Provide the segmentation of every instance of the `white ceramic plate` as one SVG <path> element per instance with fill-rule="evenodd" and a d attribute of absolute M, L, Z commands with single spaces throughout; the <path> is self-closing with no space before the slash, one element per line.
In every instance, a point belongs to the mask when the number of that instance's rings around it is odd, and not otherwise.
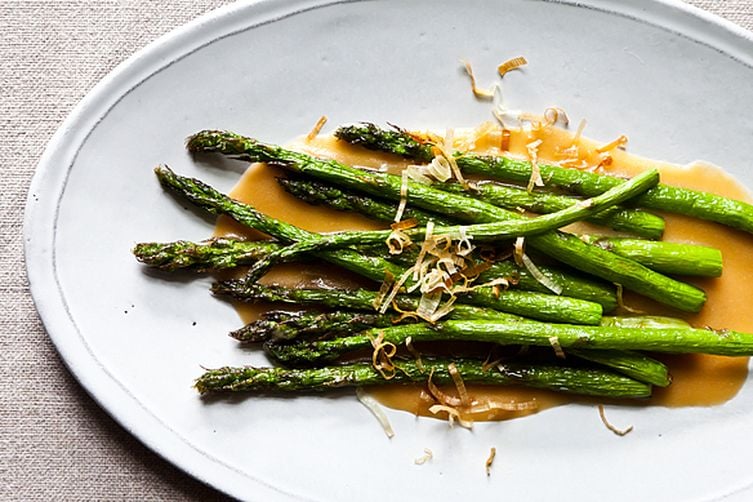
<path fill-rule="evenodd" d="M 753 43 L 748 32 L 675 2 L 557 2 L 513 0 L 493 2 L 415 1 L 327 2 L 326 0 L 246 3 L 217 11 L 159 40 L 114 71 L 80 104 L 56 134 L 38 168 L 28 199 L 25 230 L 28 271 L 37 308 L 60 354 L 85 388 L 112 416 L 147 445 L 194 476 L 236 497 L 258 500 L 443 499 L 588 499 L 679 500 L 751 497 L 753 477 L 753 384 L 724 406 L 692 409 L 609 409 L 612 422 L 635 425 L 635 432 L 621 439 L 603 429 L 593 406 L 565 406 L 521 420 L 477 425 L 472 432 L 400 412 L 388 412 L 398 436 L 388 441 L 368 412 L 352 396 L 251 399 L 202 403 L 190 385 L 203 366 L 265 363 L 262 356 L 241 349 L 224 334 L 239 323 L 232 308 L 208 296 L 208 281 L 155 280 L 128 252 L 137 240 L 204 239 L 212 227 L 163 193 L 150 170 L 164 161 L 182 173 L 198 176 L 226 191 L 238 174 L 195 164 L 183 150 L 183 138 L 202 128 L 228 128 L 278 143 L 306 131 L 322 113 L 334 124 L 356 120 L 389 121 L 413 127 L 472 126 L 488 118 L 488 104 L 473 101 L 457 60 L 472 59 L 482 81 L 492 81 L 495 65 L 507 57 L 525 53 L 531 66 L 505 78 L 508 99 L 517 107 L 536 111 L 556 102 L 574 118 L 588 117 L 589 135 L 604 139 L 628 133 L 633 153 L 680 163 L 702 158 L 723 166 L 753 187 L 749 166 L 753 119 L 746 106 L 753 103 Z M 491 446 L 498 448 L 493 475 L 487 479 L 482 466 Z M 420 467 L 412 462 L 428 446 L 436 459 Z"/>

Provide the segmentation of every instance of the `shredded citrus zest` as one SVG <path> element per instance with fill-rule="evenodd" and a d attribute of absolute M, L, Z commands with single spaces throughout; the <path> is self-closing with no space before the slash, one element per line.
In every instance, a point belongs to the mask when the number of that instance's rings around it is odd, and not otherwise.
<path fill-rule="evenodd" d="M 414 228 L 419 225 L 419 221 L 415 218 L 411 218 L 399 221 L 391 224 L 390 227 L 393 230 L 404 230 Z"/>
<path fill-rule="evenodd" d="M 507 73 L 512 70 L 516 69 L 528 64 L 528 62 L 525 57 L 521 56 L 517 56 L 506 61 L 500 64 L 497 69 L 499 75 L 502 77 Z"/>
<path fill-rule="evenodd" d="M 495 118 L 503 127 L 511 129 L 515 127 L 508 127 L 507 121 L 508 119 L 514 123 L 520 124 L 522 111 L 518 110 L 511 110 L 506 107 L 503 96 L 501 86 L 497 85 L 494 88 L 492 114 Z"/>
<path fill-rule="evenodd" d="M 392 288 L 388 294 L 384 297 L 379 305 L 378 310 L 380 313 L 384 314 L 392 303 L 392 302 L 397 295 L 404 284 L 410 277 L 413 273 L 413 266 L 403 273 L 400 277 L 392 286 Z"/>
<path fill-rule="evenodd" d="M 326 115 L 322 115 L 315 124 L 310 132 L 306 135 L 306 141 L 309 142 L 313 140 L 320 132 L 323 127 L 326 123 L 328 119 Z"/>
<path fill-rule="evenodd" d="M 460 400 L 462 406 L 467 407 L 470 403 L 470 401 L 465 384 L 454 362 L 448 365 L 448 371 L 457 389 Z"/>
<path fill-rule="evenodd" d="M 405 341 L 405 346 L 408 351 L 414 358 L 416 363 L 416 367 L 418 368 L 420 372 L 424 373 L 424 368 L 420 353 L 416 350 L 412 343 L 412 337 L 408 336 Z"/>
<path fill-rule="evenodd" d="M 527 143 L 526 147 L 531 165 L 531 176 L 527 185 L 527 191 L 531 192 L 535 186 L 540 187 L 544 186 L 544 183 L 540 173 L 540 169 L 538 165 L 538 148 L 544 142 L 540 139 Z"/>
<path fill-rule="evenodd" d="M 423 448 L 424 453 L 422 456 L 415 459 L 414 462 L 417 465 L 422 465 L 433 458 L 433 454 L 432 450 L 428 448 Z"/>
<path fill-rule="evenodd" d="M 556 336 L 552 336 L 548 338 L 549 342 L 552 347 L 554 351 L 556 356 L 561 359 L 565 359 L 566 357 L 565 353 L 562 348 L 559 342 L 559 338 Z"/>
<path fill-rule="evenodd" d="M 446 130 L 443 147 L 441 150 L 442 155 L 446 158 L 450 166 L 452 172 L 456 180 L 466 189 L 468 189 L 468 183 L 464 178 L 455 159 L 454 152 L 454 130 L 450 128 Z"/>
<path fill-rule="evenodd" d="M 362 387 L 356 387 L 356 393 L 357 399 L 367 408 L 368 408 L 378 421 L 388 438 L 392 438 L 395 434 L 388 418 L 377 401 L 365 392 Z"/>
<path fill-rule="evenodd" d="M 412 245 L 412 241 L 409 236 L 400 229 L 395 229 L 390 233 L 385 241 L 388 247 L 389 253 L 392 255 L 397 255 L 402 253 L 404 249 Z"/>
<path fill-rule="evenodd" d="M 471 88 L 473 93 L 476 98 L 484 99 L 493 98 L 493 90 L 488 90 L 480 88 L 477 85 L 475 76 L 470 62 L 463 60 L 461 60 L 465 68 L 465 70 L 470 79 L 471 83 Z"/>
<path fill-rule="evenodd" d="M 621 437 L 626 435 L 632 431 L 633 427 L 632 425 L 624 429 L 618 429 L 608 421 L 606 417 L 605 412 L 604 406 L 600 404 L 598 408 L 600 418 L 605 427 L 615 434 Z"/>
<path fill-rule="evenodd" d="M 552 106 L 545 109 L 543 117 L 545 126 L 550 127 L 560 122 L 566 127 L 569 125 L 569 118 L 566 112 L 560 107 L 556 106 Z"/>
<path fill-rule="evenodd" d="M 485 468 L 487 476 L 490 476 L 492 464 L 496 456 L 496 449 L 495 447 L 491 447 L 489 456 L 488 457 L 485 462 Z"/>
<path fill-rule="evenodd" d="M 375 339 L 369 336 L 373 348 L 372 357 L 372 365 L 381 375 L 386 381 L 394 378 L 397 369 L 392 360 L 398 350 L 394 343 L 384 341 L 384 332 L 380 331 Z"/>
<path fill-rule="evenodd" d="M 534 263 L 526 253 L 521 253 L 520 259 L 523 265 L 538 282 L 557 295 L 561 294 L 564 288 L 552 278 L 543 273 Z"/>
<path fill-rule="evenodd" d="M 408 190 L 408 179 L 409 181 L 407 170 L 403 170 L 401 176 L 400 199 L 397 211 L 395 217 L 393 221 L 397 222 L 401 221 L 403 213 L 405 210 L 407 204 Z"/>
<path fill-rule="evenodd" d="M 427 387 L 430 393 L 434 398 L 437 401 L 441 404 L 451 407 L 457 407 L 462 405 L 462 401 L 460 398 L 448 395 L 442 391 L 434 384 L 432 379 L 434 372 L 433 367 L 427 380 Z"/>
<path fill-rule="evenodd" d="M 489 411 L 496 410 L 508 411 L 512 412 L 519 411 L 524 411 L 537 410 L 539 407 L 539 403 L 534 399 L 530 399 L 532 400 L 516 402 L 515 401 L 509 402 L 486 400 L 483 402 L 474 401 L 467 411 L 470 414 L 484 413 Z"/>
<path fill-rule="evenodd" d="M 628 312 L 636 314 L 645 314 L 646 312 L 628 306 L 624 303 L 623 296 L 623 286 L 618 283 L 614 283 L 616 287 L 616 296 L 618 307 Z"/>
<path fill-rule="evenodd" d="M 448 420 L 451 427 L 453 426 L 455 421 L 462 427 L 469 429 L 473 429 L 473 422 L 471 421 L 462 419 L 459 410 L 450 406 L 437 404 L 430 407 L 429 410 L 432 414 L 437 414 L 441 412 L 446 412 L 448 415 Z"/>
<path fill-rule="evenodd" d="M 514 250 L 513 255 L 515 263 L 519 266 L 524 266 L 523 260 L 525 241 L 525 237 L 517 237 L 514 243 Z"/>
<path fill-rule="evenodd" d="M 508 128 L 503 128 L 501 133 L 500 150 L 502 153 L 510 150 L 510 144 L 511 132 Z"/>
<path fill-rule="evenodd" d="M 395 280 L 394 276 L 388 269 L 385 273 L 385 277 L 375 298 L 372 304 L 375 310 L 379 310 L 381 307 Z"/>
<path fill-rule="evenodd" d="M 577 144 L 580 139 L 585 128 L 587 124 L 587 122 L 585 119 L 581 119 L 572 140 L 572 146 L 577 146 Z"/>
<path fill-rule="evenodd" d="M 617 148 L 620 148 L 627 144 L 628 140 L 627 136 L 621 134 L 619 137 L 612 141 L 600 147 L 596 148 L 596 152 L 601 153 L 613 150 Z"/>

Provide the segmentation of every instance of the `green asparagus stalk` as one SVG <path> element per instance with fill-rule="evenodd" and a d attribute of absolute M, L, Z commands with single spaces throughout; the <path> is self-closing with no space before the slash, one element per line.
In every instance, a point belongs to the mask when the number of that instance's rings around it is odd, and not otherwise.
<path fill-rule="evenodd" d="M 237 330 L 231 331 L 230 336 L 242 342 L 257 342 L 313 338 L 320 339 L 346 335 L 375 327 L 380 328 L 389 327 L 396 323 L 397 317 L 392 314 L 381 314 L 373 312 L 349 311 L 339 310 L 331 312 L 293 312 L 275 311 L 264 314 L 261 319 L 250 323 Z"/>
<path fill-rule="evenodd" d="M 690 275 L 696 276 L 715 277 L 721 276 L 723 263 L 721 250 L 705 246 L 662 241 L 649 241 L 633 239 L 609 238 L 595 238 L 589 241 L 616 254 L 635 260 L 656 271 L 667 274 Z"/>
<path fill-rule="evenodd" d="M 605 350 L 587 350 L 570 348 L 567 353 L 582 359 L 606 366 L 620 373 L 640 381 L 661 387 L 666 387 L 672 382 L 667 367 L 661 362 L 637 352 L 631 351 Z"/>
<path fill-rule="evenodd" d="M 711 221 L 749 232 L 753 232 L 753 205 L 743 202 L 704 192 L 660 184 L 632 201 L 635 206 L 681 214 Z M 363 135 L 359 137 L 359 125 L 334 133 L 340 138 L 371 149 L 395 153 L 402 156 L 426 162 L 430 161 L 433 156 L 429 145 L 419 143 L 402 131 L 383 131 L 376 127 L 362 127 Z M 543 164 L 538 164 L 541 176 L 547 187 L 560 188 L 580 195 L 591 196 L 605 191 L 623 182 L 621 178 Z M 456 159 L 458 165 L 465 174 L 477 174 L 525 185 L 531 179 L 532 169 L 530 162 L 504 157 L 494 157 L 460 154 Z"/>
<path fill-rule="evenodd" d="M 570 323 L 595 325 L 599 323 L 601 318 L 601 306 L 595 303 L 567 297 L 543 294 L 532 292 L 508 290 L 495 294 L 491 287 L 484 287 L 458 296 L 459 304 L 455 305 L 454 310 L 461 308 L 461 304 L 469 304 L 536 319 Z M 228 280 L 214 284 L 212 290 L 217 295 L 228 296 L 236 300 L 256 302 L 277 302 L 314 305 L 321 305 L 334 308 L 373 310 L 377 296 L 376 292 L 364 290 L 308 289 L 290 289 L 256 284 L 243 280 Z M 416 311 L 419 298 L 399 294 L 397 304 L 402 311 Z"/>
<path fill-rule="evenodd" d="M 358 213 L 379 221 L 392 222 L 396 214 L 396 206 L 380 200 L 360 194 L 342 190 L 332 185 L 314 180 L 301 178 L 288 178 L 278 177 L 277 181 L 286 191 L 297 198 L 314 205 L 325 205 L 338 210 Z M 450 226 L 454 223 L 449 219 L 437 214 L 414 208 L 407 207 L 403 214 L 402 220 L 414 219 L 422 226 L 431 221 L 438 225 Z"/>
<path fill-rule="evenodd" d="M 273 311 L 264 313 L 260 319 L 231 332 L 230 336 L 242 342 L 257 342 L 303 339 L 321 339 L 347 335 L 373 328 L 383 328 L 406 322 L 416 322 L 420 320 L 411 316 L 400 317 L 395 313 L 380 314 L 373 311 L 347 310 L 338 310 L 329 312 L 290 311 Z M 504 319 L 513 321 L 525 319 L 491 309 L 458 304 L 454 310 L 448 314 L 447 319 Z M 397 300 L 405 306 L 415 306 L 415 301 Z"/>
<path fill-rule="evenodd" d="M 625 288 L 681 310 L 695 312 L 700 310 L 706 299 L 705 293 L 699 289 L 657 273 L 637 263 L 581 241 L 577 237 L 559 232 L 552 232 L 527 239 L 528 245 L 575 268 L 621 285 Z M 393 199 L 400 199 L 402 182 L 400 178 L 386 173 L 365 171 L 352 168 L 335 161 L 320 160 L 276 146 L 267 145 L 232 133 L 215 131 L 203 131 L 191 137 L 187 144 L 190 152 L 213 151 L 244 160 L 265 162 L 349 188 Z M 443 192 L 421 183 L 409 181 L 407 185 L 409 202 L 421 208 L 446 214 L 461 220 L 481 223 L 524 218 L 520 215 L 471 198 Z"/>
<path fill-rule="evenodd" d="M 264 347 L 278 360 L 291 364 L 311 363 L 335 360 L 346 353 L 371 347 L 372 341 L 382 333 L 385 341 L 396 345 L 403 344 L 409 335 L 414 342 L 435 341 L 460 341 L 489 342 L 504 345 L 521 345 L 550 346 L 555 339 L 562 349 L 574 348 L 579 349 L 640 350 L 677 353 L 701 353 L 734 356 L 753 356 L 753 335 L 731 331 L 716 331 L 704 329 L 638 328 L 624 328 L 584 326 L 530 322 L 512 322 L 452 320 L 433 326 L 419 324 L 372 330 L 348 337 L 322 341 L 290 343 L 286 345 L 269 343 Z"/>
<path fill-rule="evenodd" d="M 230 333 L 231 336 L 243 342 L 275 342 L 308 339 L 319 340 L 351 335 L 368 329 L 393 327 L 398 319 L 393 315 L 339 310 L 331 312 L 295 312 L 275 311 L 266 313 L 262 318 Z M 663 387 L 670 383 L 667 367 L 660 362 L 638 353 L 627 351 L 587 350 L 569 349 L 568 354 L 612 368 L 637 380 Z M 496 312 L 471 307 L 451 312 L 448 319 L 479 319 L 490 313 L 488 319 L 494 319 Z M 409 323 L 417 320 L 408 318 Z"/>
<path fill-rule="evenodd" d="M 372 123 L 361 123 L 353 125 L 339 127 L 334 134 L 337 138 L 351 144 L 363 147 L 367 149 L 389 153 L 421 163 L 430 163 L 435 156 L 432 150 L 433 145 L 428 142 L 421 142 L 406 131 L 398 128 L 390 129 L 384 129 Z"/>
<path fill-rule="evenodd" d="M 658 170 L 647 170 L 630 180 L 596 197 L 581 201 L 556 212 L 533 218 L 526 218 L 460 226 L 435 227 L 434 231 L 435 235 L 460 235 L 462 231 L 476 242 L 497 242 L 501 240 L 540 234 L 560 228 L 598 213 L 605 209 L 630 199 L 656 185 L 659 180 Z M 384 242 L 393 233 L 389 230 L 369 230 L 367 231 L 346 231 L 317 236 L 309 241 L 301 241 L 268 254 L 254 265 L 249 273 L 249 280 L 259 280 L 273 265 L 295 259 L 302 255 L 322 250 L 342 248 L 358 244 L 370 244 Z M 403 230 L 403 234 L 413 239 L 424 239 L 427 231 L 425 226 Z"/>
<path fill-rule="evenodd" d="M 508 186 L 493 182 L 487 181 L 472 185 L 472 190 L 467 190 L 458 183 L 443 183 L 434 185 L 439 189 L 453 193 L 470 195 L 478 199 L 503 208 L 513 210 L 520 208 L 540 214 L 547 214 L 563 210 L 579 203 L 579 199 L 571 197 L 543 192 L 529 192 L 523 188 Z M 591 223 L 608 227 L 618 231 L 631 233 L 644 238 L 653 239 L 661 238 L 664 230 L 664 221 L 661 217 L 645 211 L 614 206 L 589 216 L 585 220 Z"/>
<path fill-rule="evenodd" d="M 482 361 L 464 360 L 424 359 L 420 368 L 414 361 L 401 361 L 394 378 L 387 380 L 368 363 L 358 363 L 321 368 L 303 369 L 228 367 L 208 371 L 196 380 L 195 386 L 201 394 L 242 391 L 259 393 L 301 391 L 322 391 L 344 387 L 426 382 L 430 373 L 435 384 L 452 383 L 452 378 L 447 367 L 452 361 L 466 383 L 498 385 L 520 385 L 569 393 L 616 398 L 641 398 L 650 396 L 651 386 L 634 380 L 628 377 L 597 369 L 577 368 L 562 366 L 543 366 L 512 364 L 486 369 Z"/>
<path fill-rule="evenodd" d="M 252 322 L 230 333 L 230 336 L 242 342 L 257 342 L 287 340 L 310 338 L 322 339 L 348 335 L 373 328 L 384 328 L 393 326 L 399 323 L 421 321 L 410 316 L 402 318 L 393 313 L 381 314 L 372 311 L 356 310 L 344 310 L 338 307 L 336 311 L 323 312 L 299 311 L 270 311 L 263 314 L 261 319 Z M 643 328 L 690 328 L 687 322 L 677 318 L 654 316 L 603 316 L 600 325 L 604 326 Z M 527 319 L 486 308 L 460 304 L 447 315 L 446 320 L 506 320 L 523 322 Z M 416 302 L 406 302 L 399 296 L 397 301 L 408 307 L 414 306 Z M 340 296 L 342 303 L 354 304 L 346 301 L 344 296 Z M 320 306 L 315 301 L 304 305 Z"/>
<path fill-rule="evenodd" d="M 172 271 L 183 269 L 199 272 L 204 272 L 252 264 L 270 253 L 280 249 L 280 244 L 270 241 L 247 241 L 225 238 L 215 238 L 200 242 L 178 241 L 166 243 L 139 243 L 133 248 L 133 253 L 139 261 L 152 267 L 167 271 Z"/>

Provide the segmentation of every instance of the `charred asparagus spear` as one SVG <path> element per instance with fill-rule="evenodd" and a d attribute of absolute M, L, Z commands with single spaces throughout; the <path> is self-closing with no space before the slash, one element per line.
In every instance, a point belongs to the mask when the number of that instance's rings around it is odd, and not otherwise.
<path fill-rule="evenodd" d="M 248 324 L 242 328 L 231 333 L 234 338 L 246 342 L 275 342 L 295 340 L 320 340 L 346 336 L 369 329 L 390 327 L 396 325 L 397 316 L 364 312 L 339 310 L 332 312 L 284 312 L 278 311 L 267 313 L 259 320 Z M 568 354 L 606 366 L 637 380 L 659 386 L 667 386 L 670 382 L 667 367 L 663 364 L 642 354 L 630 351 L 604 350 L 587 350 L 569 349 Z M 494 311 L 489 312 L 472 306 L 451 312 L 449 319 L 460 319 L 478 320 L 486 318 L 492 320 L 499 319 Z M 519 322 L 526 322 L 522 317 Z M 409 318 L 409 322 L 417 321 Z"/>
<path fill-rule="evenodd" d="M 577 394 L 618 398 L 641 398 L 650 396 L 651 386 L 621 375 L 602 370 L 561 366 L 539 366 L 519 364 L 509 364 L 489 369 L 485 368 L 483 362 L 474 360 L 463 360 L 425 359 L 420 369 L 414 361 L 401 361 L 394 378 L 387 380 L 367 362 L 321 368 L 303 369 L 228 367 L 208 371 L 196 380 L 195 386 L 201 394 L 221 392 L 249 392 L 260 393 L 302 391 L 320 391 L 344 387 L 425 382 L 431 372 L 433 382 L 438 384 L 453 382 L 447 365 L 454 363 L 465 382 L 498 385 L 520 385 Z"/>
<path fill-rule="evenodd" d="M 525 345 L 550 346 L 555 339 L 561 348 L 625 350 L 640 350 L 676 353 L 701 353 L 734 356 L 753 356 L 753 335 L 739 332 L 686 328 L 678 329 L 624 328 L 584 326 L 527 322 L 472 321 L 459 320 L 444 322 L 435 326 L 421 324 L 396 326 L 391 328 L 369 330 L 358 335 L 330 340 L 284 344 L 268 343 L 265 347 L 275 358 L 289 364 L 311 363 L 335 360 L 345 354 L 370 347 L 374 339 L 383 334 L 384 341 L 398 345 L 403 344 L 409 336 L 414 342 L 437 341 L 467 341 L 496 343 L 502 345 Z"/>
<path fill-rule="evenodd" d="M 164 243 L 139 243 L 132 250 L 137 259 L 144 264 L 167 271 L 172 271 L 183 269 L 199 272 L 203 272 L 235 267 L 252 264 L 271 253 L 280 249 L 281 244 L 270 241 L 247 241 L 225 238 L 216 238 L 201 242 L 179 241 Z"/>
<path fill-rule="evenodd" d="M 524 291 L 507 290 L 495 294 L 491 287 L 485 287 L 458 296 L 459 300 L 454 309 L 462 308 L 460 304 L 469 304 L 499 311 L 537 319 L 571 323 L 596 325 L 600 323 L 602 310 L 599 304 L 562 296 L 549 295 Z M 259 302 L 257 301 L 317 305 L 322 305 L 333 308 L 374 310 L 377 299 L 377 292 L 365 290 L 307 289 L 290 289 L 274 286 L 265 286 L 242 280 L 229 280 L 216 283 L 212 289 L 215 294 L 227 296 L 240 301 Z M 416 311 L 419 298 L 400 294 L 397 304 L 402 311 Z"/>
<path fill-rule="evenodd" d="M 581 241 L 577 237 L 559 232 L 550 232 L 527 239 L 529 245 L 575 268 L 615 283 L 660 302 L 686 311 L 699 311 L 705 301 L 705 294 L 699 289 L 659 274 L 637 263 Z M 398 177 L 380 172 L 369 172 L 352 168 L 335 161 L 325 161 L 279 147 L 265 144 L 233 133 L 216 131 L 203 131 L 192 136 L 187 144 L 190 151 L 213 151 L 244 160 L 268 162 L 298 173 L 306 174 L 345 187 L 396 200 L 401 197 L 402 180 Z M 468 197 L 446 193 L 423 184 L 410 181 L 407 185 L 408 201 L 418 207 L 450 215 L 461 220 L 481 223 L 524 218 L 520 215 Z"/>

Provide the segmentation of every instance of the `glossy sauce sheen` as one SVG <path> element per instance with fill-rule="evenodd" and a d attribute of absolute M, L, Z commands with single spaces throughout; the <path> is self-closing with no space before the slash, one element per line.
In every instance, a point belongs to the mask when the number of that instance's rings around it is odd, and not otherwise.
<path fill-rule="evenodd" d="M 675 215 L 663 215 L 667 221 L 664 240 L 708 245 L 722 250 L 724 270 L 722 277 L 713 279 L 687 279 L 707 291 L 708 301 L 701 313 L 692 315 L 671 311 L 639 296 L 625 294 L 625 304 L 649 313 L 683 317 L 697 327 L 725 328 L 753 333 L 753 318 L 750 307 L 753 303 L 753 260 L 745 259 L 749 249 L 753 249 L 753 236 L 715 224 Z M 704 406 L 722 403 L 734 397 L 747 377 L 748 359 L 717 356 L 686 355 L 659 357 L 669 365 L 673 382 L 667 389 L 655 388 L 653 398 L 640 403 L 668 406 Z M 309 205 L 287 194 L 274 179 L 284 174 L 277 169 L 262 165 L 252 165 L 231 193 L 233 198 L 249 203 L 267 214 L 311 231 L 326 232 L 349 229 L 372 229 L 385 227 L 361 216 Z M 750 202 L 750 196 L 746 189 L 729 175 L 715 166 L 698 163 L 685 167 L 644 159 L 617 149 L 610 152 L 613 162 L 602 171 L 617 175 L 631 175 L 651 167 L 660 168 L 662 183 L 707 191 Z M 320 136 L 310 141 L 298 140 L 290 147 L 320 157 L 334 158 L 346 164 L 377 168 L 399 169 L 409 163 L 390 156 L 352 147 L 329 136 Z M 262 281 L 293 287 L 344 287 L 369 286 L 368 282 L 323 265 L 285 265 L 272 270 Z M 527 143 L 542 139 L 538 152 L 540 162 L 562 159 L 561 151 L 574 144 L 571 132 L 553 128 L 543 128 L 531 131 L 513 131 L 509 144 L 510 154 L 527 159 Z M 582 399 L 547 391 L 515 387 L 495 387 L 468 385 L 469 394 L 478 401 L 519 402 L 536 401 L 539 410 Z M 374 387 L 370 392 L 386 406 L 429 416 L 429 402 L 421 397 L 424 385 Z M 456 148 L 498 155 L 501 136 L 496 128 L 484 136 L 469 140 L 456 130 Z M 260 234 L 246 229 L 225 217 L 219 217 L 214 235 L 232 235 L 246 238 L 260 238 Z M 578 156 L 593 165 L 599 164 L 598 143 L 583 138 L 577 141 Z M 236 307 L 244 323 L 253 320 L 270 306 L 240 304 Z M 496 410 L 469 417 L 475 420 L 500 420 L 531 413 Z"/>

